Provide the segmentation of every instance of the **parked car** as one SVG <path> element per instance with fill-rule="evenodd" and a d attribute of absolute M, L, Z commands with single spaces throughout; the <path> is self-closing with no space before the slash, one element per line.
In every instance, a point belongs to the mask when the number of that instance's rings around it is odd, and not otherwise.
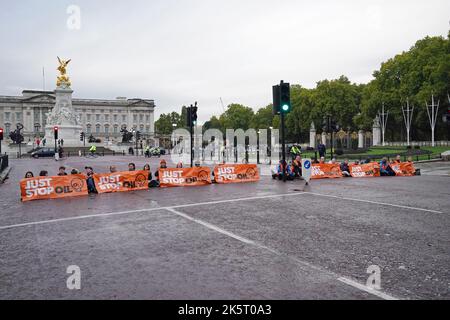
<path fill-rule="evenodd" d="M 53 157 L 55 156 L 55 152 L 54 148 L 42 148 L 38 150 L 31 153 L 31 157 L 35 158 L 46 157 Z"/>

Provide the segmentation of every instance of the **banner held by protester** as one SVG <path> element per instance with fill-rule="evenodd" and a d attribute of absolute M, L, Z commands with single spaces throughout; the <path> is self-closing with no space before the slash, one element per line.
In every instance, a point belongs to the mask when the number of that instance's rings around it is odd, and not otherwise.
<path fill-rule="evenodd" d="M 50 199 L 54 199 L 70 197 L 83 196 L 88 195 L 86 180 L 85 176 L 81 174 L 76 175 L 48 177 L 35 177 L 21 180 L 20 184 L 21 190 L 21 200 L 25 202 L 28 201 Z"/>
<path fill-rule="evenodd" d="M 374 177 L 380 177 L 380 166 L 377 162 L 373 162 L 371 163 L 364 164 L 358 165 L 350 165 L 349 167 L 351 176 L 355 178 Z"/>
<path fill-rule="evenodd" d="M 175 168 L 159 169 L 160 187 L 168 187 L 191 186 L 199 186 L 211 184 L 211 171 L 209 167 L 195 167 L 191 168 Z"/>
<path fill-rule="evenodd" d="M 120 172 L 105 174 L 94 174 L 94 179 L 96 188 L 99 193 L 124 192 L 139 190 L 143 190 L 148 189 L 148 183 L 149 185 L 148 177 L 149 171 L 126 171 L 124 172 Z"/>
<path fill-rule="evenodd" d="M 260 180 L 257 164 L 223 164 L 223 165 L 219 165 L 214 168 L 214 173 L 215 181 L 220 184 L 238 183 L 251 182 L 255 182 Z"/>
<path fill-rule="evenodd" d="M 342 172 L 341 172 L 339 164 L 313 164 L 312 167 L 312 179 L 316 179 L 335 178 L 342 178 Z"/>

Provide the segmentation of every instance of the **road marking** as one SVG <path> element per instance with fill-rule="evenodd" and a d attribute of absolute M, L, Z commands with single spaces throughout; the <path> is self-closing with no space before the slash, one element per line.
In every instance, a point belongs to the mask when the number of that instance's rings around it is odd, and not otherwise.
<path fill-rule="evenodd" d="M 406 206 L 393 204 L 381 202 L 352 198 L 348 198 L 346 197 L 329 195 L 310 192 L 303 192 L 304 194 L 308 194 L 316 196 L 331 198 L 333 198 L 350 201 L 360 202 L 379 205 L 395 207 L 405 209 L 420 211 L 428 212 L 432 213 L 443 214 L 443 212 L 434 210 L 415 207 Z"/>
<path fill-rule="evenodd" d="M 378 290 L 375 290 L 368 287 L 352 280 L 342 277 L 338 275 L 333 272 L 311 264 L 295 257 L 290 256 L 279 251 L 247 238 L 243 237 L 212 224 L 202 220 L 193 217 L 189 215 L 182 212 L 178 211 L 173 208 L 164 209 L 176 215 L 198 224 L 217 232 L 237 240 L 246 244 L 252 245 L 261 249 L 266 250 L 281 257 L 288 258 L 296 263 L 326 274 L 337 280 L 353 287 L 371 294 L 386 300 L 399 300 L 391 296 Z"/>
<path fill-rule="evenodd" d="M 399 300 L 399 299 L 380 291 L 359 283 L 353 280 L 347 278 L 341 277 L 337 279 L 339 281 L 363 291 L 367 292 L 368 293 L 379 297 L 385 300 Z"/>
<path fill-rule="evenodd" d="M 159 207 L 143 209 L 123 211 L 120 212 L 104 213 L 90 215 L 86 215 L 71 217 L 45 220 L 25 223 L 17 224 L 12 225 L 0 226 L 0 230 L 39 225 L 61 222 L 78 220 L 92 218 L 114 216 L 137 213 L 146 212 L 169 209 L 184 208 L 198 206 L 227 203 L 265 199 L 285 197 L 292 196 L 299 196 L 303 194 L 299 192 L 294 193 L 280 194 L 262 196 L 239 198 L 223 200 L 195 203 L 182 205 L 163 207 Z"/>

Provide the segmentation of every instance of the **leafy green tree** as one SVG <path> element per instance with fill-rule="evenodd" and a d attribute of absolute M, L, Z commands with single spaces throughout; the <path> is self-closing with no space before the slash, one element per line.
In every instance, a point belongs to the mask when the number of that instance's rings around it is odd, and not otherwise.
<path fill-rule="evenodd" d="M 221 124 L 223 129 L 241 129 L 246 130 L 250 128 L 252 119 L 253 119 L 254 113 L 253 109 L 244 106 L 240 104 L 232 104 L 228 106 L 226 111 L 220 116 L 219 120 Z"/>

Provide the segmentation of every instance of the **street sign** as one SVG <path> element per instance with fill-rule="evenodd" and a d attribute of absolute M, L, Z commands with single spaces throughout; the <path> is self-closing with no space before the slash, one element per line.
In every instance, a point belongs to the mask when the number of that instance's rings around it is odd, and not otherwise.
<path fill-rule="evenodd" d="M 308 185 L 311 179 L 312 169 L 312 163 L 311 159 L 303 159 L 302 162 L 302 176 L 306 182 Z"/>

